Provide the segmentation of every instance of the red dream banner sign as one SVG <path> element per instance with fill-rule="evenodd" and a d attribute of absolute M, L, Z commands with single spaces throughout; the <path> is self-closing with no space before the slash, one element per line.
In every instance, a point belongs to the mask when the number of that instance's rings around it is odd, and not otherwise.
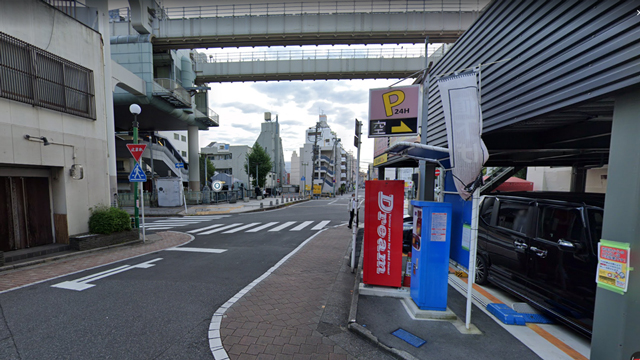
<path fill-rule="evenodd" d="M 363 257 L 363 280 L 364 284 L 394 287 L 400 287 L 402 279 L 402 231 L 404 196 L 404 180 L 372 180 L 365 182 L 365 215 Z"/>

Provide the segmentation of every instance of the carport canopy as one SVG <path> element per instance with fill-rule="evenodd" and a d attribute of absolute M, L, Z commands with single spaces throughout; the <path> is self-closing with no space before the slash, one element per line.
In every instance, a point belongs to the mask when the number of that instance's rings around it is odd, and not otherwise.
<path fill-rule="evenodd" d="M 398 142 L 384 152 L 390 155 L 395 155 L 420 161 L 424 161 L 434 163 L 443 168 L 447 169 L 451 169 L 449 150 L 443 147 L 428 145 L 410 142 Z"/>

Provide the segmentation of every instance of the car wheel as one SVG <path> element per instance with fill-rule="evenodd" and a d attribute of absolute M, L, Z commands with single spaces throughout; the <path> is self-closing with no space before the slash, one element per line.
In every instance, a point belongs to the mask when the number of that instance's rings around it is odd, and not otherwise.
<path fill-rule="evenodd" d="M 489 266 L 487 261 L 483 255 L 478 254 L 476 257 L 475 281 L 478 284 L 483 285 L 488 283 L 488 272 Z"/>

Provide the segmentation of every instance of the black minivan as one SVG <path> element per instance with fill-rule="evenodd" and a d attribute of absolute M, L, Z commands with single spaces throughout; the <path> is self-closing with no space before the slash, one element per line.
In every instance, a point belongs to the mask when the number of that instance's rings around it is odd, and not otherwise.
<path fill-rule="evenodd" d="M 485 196 L 481 204 L 479 222 L 476 282 L 480 284 L 489 282 L 525 300 L 530 304 L 575 329 L 587 337 L 591 336 L 596 290 L 597 245 L 601 237 L 604 201 L 604 194 L 540 192 L 529 192 L 492 195 Z"/>

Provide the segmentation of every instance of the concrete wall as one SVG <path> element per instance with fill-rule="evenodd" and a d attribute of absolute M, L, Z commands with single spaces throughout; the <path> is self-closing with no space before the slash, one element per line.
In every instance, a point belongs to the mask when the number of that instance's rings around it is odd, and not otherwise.
<path fill-rule="evenodd" d="M 79 117 L 0 98 L 0 167 L 9 172 L 20 173 L 27 171 L 26 167 L 48 171 L 52 190 L 52 206 L 54 214 L 67 214 L 68 231 L 71 235 L 88 231 L 89 208 L 102 204 L 109 205 L 109 186 L 107 154 L 104 62 L 100 34 L 38 0 L 27 0 L 19 2 L 0 1 L 0 31 L 87 68 L 93 70 L 96 112 L 97 120 Z M 51 142 L 74 145 L 76 153 L 76 163 L 84 166 L 84 180 L 73 180 L 69 175 L 69 168 L 74 164 L 72 147 L 53 144 L 45 147 L 40 143 L 24 139 L 25 134 L 38 137 L 45 136 Z"/>
<path fill-rule="evenodd" d="M 527 170 L 527 180 L 534 182 L 534 191 L 570 191 L 571 177 L 572 168 L 568 167 L 559 167 L 555 168 L 545 167 L 529 167 Z M 590 169 L 587 171 L 586 192 L 605 193 L 607 184 L 607 166 L 600 168 Z"/>

